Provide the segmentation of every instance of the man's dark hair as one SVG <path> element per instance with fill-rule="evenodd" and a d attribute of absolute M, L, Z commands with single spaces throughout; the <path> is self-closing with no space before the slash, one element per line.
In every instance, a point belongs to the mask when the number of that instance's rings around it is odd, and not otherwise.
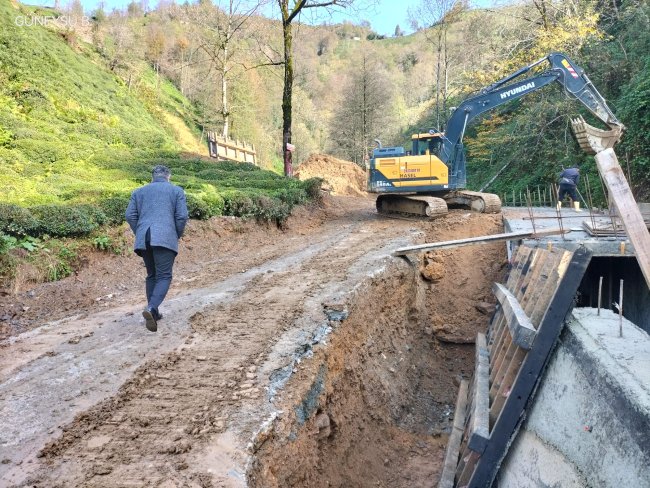
<path fill-rule="evenodd" d="M 171 173 L 171 172 L 168 167 L 167 167 L 163 165 L 157 165 L 153 168 L 152 172 L 152 176 L 153 178 L 162 177 L 166 178 L 170 177 Z"/>

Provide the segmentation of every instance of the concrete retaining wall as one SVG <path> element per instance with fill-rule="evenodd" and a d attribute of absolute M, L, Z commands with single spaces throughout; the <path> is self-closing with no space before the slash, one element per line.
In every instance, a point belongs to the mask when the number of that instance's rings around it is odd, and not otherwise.
<path fill-rule="evenodd" d="M 497 482 L 499 487 L 616 487 L 650 487 L 650 335 L 627 320 L 623 324 L 623 338 L 619 337 L 618 316 L 608 310 L 602 310 L 599 318 L 594 308 L 575 309 L 569 324 L 563 331 L 559 345 L 555 352 L 536 395 L 535 400 L 498 473 Z"/>

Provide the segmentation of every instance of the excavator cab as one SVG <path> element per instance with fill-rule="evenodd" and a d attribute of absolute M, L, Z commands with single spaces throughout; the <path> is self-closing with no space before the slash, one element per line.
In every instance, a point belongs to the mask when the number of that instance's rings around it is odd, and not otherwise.
<path fill-rule="evenodd" d="M 412 155 L 433 155 L 438 156 L 442 145 L 443 137 L 442 133 L 431 128 L 428 132 L 415 134 L 412 135 Z"/>

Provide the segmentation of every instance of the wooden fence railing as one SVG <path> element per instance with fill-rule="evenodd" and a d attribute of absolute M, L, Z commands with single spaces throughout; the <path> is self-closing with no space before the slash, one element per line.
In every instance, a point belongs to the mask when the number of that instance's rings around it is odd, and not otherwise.
<path fill-rule="evenodd" d="M 257 157 L 255 148 L 252 144 L 219 136 L 215 131 L 207 131 L 207 139 L 209 152 L 210 156 L 219 160 L 229 160 L 257 164 Z"/>

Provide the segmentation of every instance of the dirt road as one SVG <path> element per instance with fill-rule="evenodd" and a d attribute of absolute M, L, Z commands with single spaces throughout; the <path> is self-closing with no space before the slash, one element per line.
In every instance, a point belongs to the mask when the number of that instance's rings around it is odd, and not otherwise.
<path fill-rule="evenodd" d="M 147 332 L 140 317 L 143 272 L 136 257 L 99 257 L 81 274 L 56 285 L 44 285 L 17 297 L 30 304 L 19 324 L 25 331 L 1 342 L 0 379 L 0 483 L 4 486 L 82 486 L 105 487 L 138 486 L 246 486 L 252 455 L 266 434 L 264 428 L 281 413 L 283 389 L 319 343 L 327 342 L 332 323 L 347 317 L 346 304 L 359 286 L 396 261 L 389 253 L 397 247 L 423 241 L 432 224 L 377 218 L 371 198 L 329 199 L 325 208 L 299 211 L 285 232 L 227 219 L 192 225 L 181 250 L 172 293 L 162 308 L 165 316 L 156 335 Z M 44 315 L 57 320 L 45 322 Z M 489 263 L 494 274 L 499 268 Z"/>

